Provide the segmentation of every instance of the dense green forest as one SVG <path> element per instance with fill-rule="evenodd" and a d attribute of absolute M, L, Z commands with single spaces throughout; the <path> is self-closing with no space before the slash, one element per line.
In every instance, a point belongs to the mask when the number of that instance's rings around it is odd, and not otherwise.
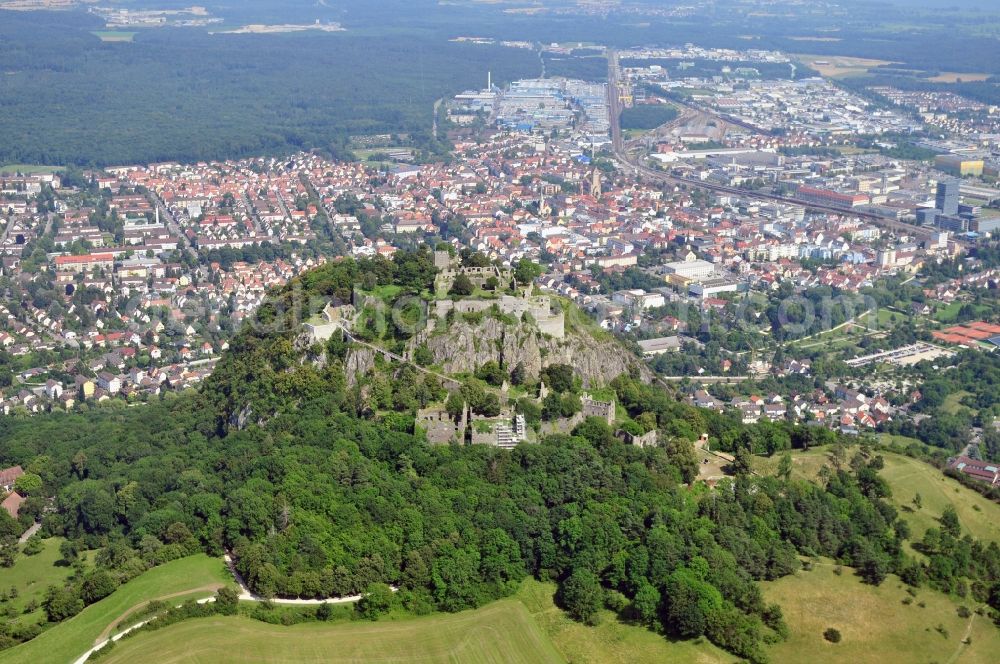
<path fill-rule="evenodd" d="M 648 130 L 658 127 L 677 118 L 679 114 L 677 108 L 671 105 L 654 105 L 650 104 L 631 107 L 623 110 L 620 117 L 621 128 L 627 130 L 631 129 Z"/>
<path fill-rule="evenodd" d="M 575 56 L 571 55 L 567 56 L 545 53 L 543 57 L 545 65 L 545 72 L 547 76 L 574 78 L 587 81 L 602 82 L 607 81 L 608 67 L 607 59 L 602 56 Z"/>
<path fill-rule="evenodd" d="M 317 148 L 344 155 L 349 135 L 411 132 L 418 147 L 433 152 L 443 149 L 430 138 L 433 101 L 483 81 L 489 69 L 497 82 L 538 75 L 540 68 L 536 55 L 520 50 L 432 41 L 419 37 L 364 37 L 346 34 L 212 35 L 197 30 L 169 29 L 142 32 L 134 43 L 103 43 L 90 33 L 101 25 L 95 18 L 74 14 L 4 13 L 0 25 L 0 56 L 5 74 L 0 80 L 0 123 L 8 130 L 0 149 L 0 163 L 89 164 L 103 165 L 176 159 L 185 161 L 289 152 Z"/>
<path fill-rule="evenodd" d="M 426 250 L 397 253 L 393 260 L 339 261 L 305 274 L 263 306 L 258 325 L 246 325 L 201 391 L 142 407 L 0 420 L 0 463 L 21 463 L 36 477 L 32 496 L 55 495 L 58 511 L 45 517 L 44 531 L 68 537 L 67 558 L 83 547 L 104 547 L 94 569 L 47 593 L 45 607 L 51 621 L 65 619 L 151 565 L 200 549 L 216 556 L 231 549 L 243 576 L 262 595 L 320 597 L 400 587 L 396 600 L 415 612 L 462 610 L 511 594 L 526 575 L 559 581 L 559 600 L 576 618 L 587 622 L 605 605 L 674 638 L 705 637 L 738 656 L 764 662 L 762 644 L 788 634 L 779 607 L 765 604 L 757 581 L 789 575 L 799 566 L 798 555 L 827 556 L 855 567 L 866 582 L 879 584 L 893 571 L 914 585 L 924 584 L 988 601 L 1000 568 L 1000 549 L 962 538 L 958 524 L 948 521 L 922 545 L 932 564 L 918 563 L 904 552 L 907 528 L 887 501 L 890 489 L 878 475 L 882 459 L 865 448 L 833 471 L 822 486 L 790 480 L 790 462 L 774 478 L 754 475 L 749 456 L 837 441 L 833 432 L 781 423 L 744 427 L 736 419 L 686 406 L 662 389 L 623 375 L 608 386 L 626 413 L 629 427 L 657 428 L 662 445 L 646 448 L 626 446 L 603 420 L 588 418 L 568 432 L 508 451 L 485 446 L 429 446 L 414 424 L 416 401 L 443 398 L 441 385 L 404 367 L 380 364 L 364 376 L 348 375 L 350 344 L 336 336 L 325 344 L 302 347 L 292 312 L 297 288 L 308 299 L 347 298 L 356 283 L 422 292 L 434 277 L 431 255 Z M 705 432 L 735 454 L 734 477 L 715 488 L 690 484 L 698 472 L 692 441 Z M 552 385 L 574 383 L 570 367 L 547 372 Z M 8 630 L 4 644 L 29 637 L 32 630 Z M 393 394 L 410 389 L 413 399 L 399 401 Z M 518 369 L 490 366 L 486 375 Z M 8 522 L 5 530 L 11 538 L 20 528 Z"/>

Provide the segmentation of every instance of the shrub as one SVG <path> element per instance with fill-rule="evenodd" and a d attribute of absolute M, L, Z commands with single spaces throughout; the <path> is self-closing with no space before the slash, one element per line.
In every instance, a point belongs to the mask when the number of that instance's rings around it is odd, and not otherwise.
<path fill-rule="evenodd" d="M 392 590 L 387 585 L 379 583 L 373 583 L 368 587 L 366 592 L 362 598 L 358 601 L 355 607 L 360 616 L 372 620 L 376 620 L 382 615 L 389 612 L 393 605 L 394 600 Z"/>
<path fill-rule="evenodd" d="M 326 602 L 321 603 L 323 604 L 318 605 L 316 609 L 315 616 L 318 621 L 325 621 L 329 620 L 332 616 L 332 609 L 330 604 Z"/>
<path fill-rule="evenodd" d="M 829 628 L 824 631 L 823 635 L 824 639 L 831 643 L 839 643 L 842 637 L 840 631 L 834 628 Z"/>
<path fill-rule="evenodd" d="M 219 613 L 226 615 L 234 615 L 237 611 L 239 596 L 235 589 L 229 587 L 223 587 L 218 590 L 216 596 L 216 607 Z"/>
<path fill-rule="evenodd" d="M 37 534 L 31 536 L 26 542 L 22 551 L 26 556 L 33 556 L 39 554 L 43 549 L 43 541 L 40 535 L 36 533 Z"/>

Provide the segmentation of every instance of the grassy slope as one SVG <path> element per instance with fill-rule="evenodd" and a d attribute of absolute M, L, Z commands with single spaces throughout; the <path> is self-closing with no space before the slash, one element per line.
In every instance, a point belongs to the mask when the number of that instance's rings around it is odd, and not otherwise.
<path fill-rule="evenodd" d="M 108 664 L 154 661 L 164 664 L 175 662 L 209 663 L 252 662 L 391 662 L 408 661 L 481 664 L 520 663 L 557 663 L 563 661 L 524 606 L 515 599 L 496 602 L 482 609 L 451 615 L 372 623 L 358 622 L 334 626 L 310 623 L 288 627 L 275 626 L 239 617 L 193 620 L 159 631 L 139 635 L 122 642 L 103 661 Z"/>
<path fill-rule="evenodd" d="M 146 661 L 155 653 L 157 662 L 337 662 L 344 661 L 385 662 L 571 662 L 575 664 L 640 664 L 667 661 L 678 664 L 719 664 L 731 662 L 733 658 L 705 641 L 672 643 L 649 630 L 620 622 L 609 612 L 605 612 L 598 627 L 588 627 L 573 621 L 552 602 L 556 585 L 528 580 L 515 598 L 502 600 L 475 611 L 395 621 L 330 625 L 308 624 L 284 628 L 239 618 L 216 618 L 187 622 L 161 631 L 138 635 L 119 644 L 103 661 L 110 663 Z"/>
<path fill-rule="evenodd" d="M 1000 543 L 1000 506 L 943 474 L 931 465 L 902 455 L 881 451 L 886 464 L 881 476 L 889 483 L 893 493 L 891 502 L 903 512 L 903 517 L 911 527 L 913 540 L 920 540 L 928 527 L 937 527 L 937 520 L 947 505 L 954 506 L 962 525 L 973 537 L 987 542 L 994 541 Z M 819 471 L 827 462 L 830 452 L 824 448 L 814 448 L 806 452 L 792 451 L 793 473 L 798 477 L 812 481 L 816 479 Z M 769 459 L 761 457 L 755 458 L 755 469 L 764 474 L 773 474 L 780 458 L 776 456 Z M 921 496 L 921 508 L 916 510 L 911 501 L 918 492 Z M 854 449 L 848 449 L 848 460 L 854 453 Z"/>
<path fill-rule="evenodd" d="M 55 566 L 56 562 L 61 559 L 59 547 L 62 540 L 58 538 L 51 538 L 44 541 L 44 548 L 39 554 L 32 556 L 18 555 L 14 566 L 10 568 L 0 568 L 0 590 L 7 592 L 14 586 L 18 591 L 18 596 L 10 602 L 20 613 L 32 598 L 40 604 L 49 585 L 61 585 L 72 572 L 72 568 L 67 566 Z M 39 622 L 43 617 L 43 613 L 41 609 L 30 614 L 19 616 L 17 622 Z"/>
<path fill-rule="evenodd" d="M 0 653 L 0 664 L 51 662 L 70 662 L 90 648 L 94 641 L 109 624 L 141 602 L 164 596 L 214 585 L 219 586 L 230 580 L 221 559 L 199 554 L 157 567 L 130 582 L 105 599 L 87 608 L 77 616 L 45 632 L 35 639 Z M 195 596 L 210 596 L 212 592 L 202 591 Z"/>
<path fill-rule="evenodd" d="M 557 662 L 612 664 L 667 662 L 679 664 L 723 664 L 734 659 L 706 642 L 671 642 L 648 630 L 620 622 L 606 612 L 597 628 L 575 623 L 553 604 L 554 584 L 527 581 L 515 599 L 502 600 L 476 611 L 376 623 L 314 624 L 280 627 L 240 618 L 214 618 L 190 621 L 159 631 L 141 634 L 120 643 L 103 661 L 117 663 L 142 661 L 207 663 L 278 662 Z M 909 597 L 898 577 L 890 576 L 879 588 L 862 584 L 847 567 L 837 576 L 831 563 L 819 563 L 814 570 L 763 584 L 766 600 L 780 602 L 792 633 L 790 640 L 767 648 L 773 662 L 820 664 L 839 662 L 958 662 L 976 664 L 991 662 L 1000 645 L 1000 632 L 981 617 L 959 618 L 957 600 L 923 589 L 908 606 L 902 602 Z M 827 644 L 821 633 L 830 626 L 842 632 L 842 643 Z M 970 646 L 961 642 L 971 635 Z"/>
<path fill-rule="evenodd" d="M 923 462 L 903 456 L 888 454 L 882 475 L 890 484 L 893 490 L 893 502 L 904 509 L 904 518 L 910 523 L 914 539 L 922 538 L 928 527 L 938 527 L 937 519 L 948 505 L 954 506 L 963 528 L 979 540 L 1000 542 L 1000 506 L 943 474 L 935 468 Z M 921 509 L 912 508 L 912 500 L 917 492 L 921 495 Z"/>
<path fill-rule="evenodd" d="M 940 593 L 921 589 L 911 604 L 902 604 L 908 595 L 901 581 L 892 575 L 879 587 L 862 584 L 846 567 L 840 576 L 834 574 L 834 565 L 822 564 L 807 572 L 763 584 L 766 600 L 780 603 L 791 631 L 789 641 L 768 648 L 773 662 L 820 664 L 846 662 L 956 662 L 972 664 L 995 662 L 1000 643 L 1000 632 L 983 617 L 960 618 L 957 613 L 959 603 Z M 830 626 L 842 633 L 842 641 L 837 644 L 828 643 L 821 635 Z M 972 643 L 967 646 L 961 642 L 968 634 Z M 937 631 L 939 624 L 945 628 L 947 637 Z"/>
<path fill-rule="evenodd" d="M 972 392 L 962 391 L 950 393 L 941 405 L 941 410 L 949 414 L 957 414 L 961 411 L 973 412 L 974 411 L 960 402 L 968 396 L 972 396 Z"/>
<path fill-rule="evenodd" d="M 522 587 L 518 596 L 566 660 L 575 664 L 649 664 L 667 662 L 674 664 L 719 664 L 732 662 L 734 657 L 704 641 L 698 644 L 692 641 L 672 642 L 649 630 L 620 622 L 609 612 L 604 612 L 600 624 L 593 628 L 574 621 L 552 602 L 556 585 L 529 580 Z"/>

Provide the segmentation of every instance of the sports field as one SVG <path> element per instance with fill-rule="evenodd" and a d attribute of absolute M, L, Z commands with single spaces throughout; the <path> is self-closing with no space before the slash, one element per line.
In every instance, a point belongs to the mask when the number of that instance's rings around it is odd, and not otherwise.
<path fill-rule="evenodd" d="M 930 662 L 968 664 L 984 664 L 996 662 L 1000 641 L 1000 631 L 985 618 L 972 614 L 967 619 L 958 615 L 959 603 L 939 592 L 921 589 L 913 599 L 906 591 L 904 584 L 895 576 L 890 576 L 878 587 L 863 584 L 849 568 L 842 568 L 842 575 L 835 574 L 836 565 L 825 563 L 815 566 L 813 570 L 763 584 L 766 600 L 780 604 L 791 632 L 789 640 L 767 648 L 772 661 L 793 664 L 838 664 L 842 662 L 882 664 L 888 662 Z M 834 644 L 825 640 L 822 633 L 829 628 L 840 630 L 842 642 Z M 967 608 L 974 609 L 976 604 L 970 603 Z M 962 643 L 968 636 L 971 644 Z"/>
<path fill-rule="evenodd" d="M 44 632 L 37 638 L 0 653 L 0 664 L 31 664 L 45 662 L 65 664 L 73 661 L 93 646 L 95 641 L 118 619 L 129 614 L 149 600 L 174 596 L 180 598 L 212 596 L 215 590 L 231 580 L 221 559 L 200 554 L 169 563 L 149 571 L 120 588 L 107 598 L 88 607 L 75 617 Z"/>
<path fill-rule="evenodd" d="M 13 174 L 18 173 L 26 175 L 55 173 L 64 169 L 60 166 L 37 165 L 29 164 L 2 164 L 0 167 L 0 174 Z"/>
<path fill-rule="evenodd" d="M 381 622 L 356 622 L 338 625 L 309 623 L 287 627 L 270 625 L 242 617 L 218 617 L 190 620 L 163 630 L 140 634 L 122 641 L 101 661 L 111 664 L 142 662 L 208 664 L 255 662 L 367 662 L 406 662 L 490 664 L 543 664 L 564 662 L 522 603 L 511 599 L 496 602 L 482 609 L 450 615 Z"/>

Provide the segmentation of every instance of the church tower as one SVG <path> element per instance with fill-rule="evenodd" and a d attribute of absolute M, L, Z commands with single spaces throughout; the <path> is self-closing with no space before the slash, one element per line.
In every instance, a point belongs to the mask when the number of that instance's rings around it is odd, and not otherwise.
<path fill-rule="evenodd" d="M 602 184 L 601 171 L 595 167 L 592 172 L 592 175 L 590 187 L 590 193 L 593 198 L 600 198 L 602 195 Z"/>

